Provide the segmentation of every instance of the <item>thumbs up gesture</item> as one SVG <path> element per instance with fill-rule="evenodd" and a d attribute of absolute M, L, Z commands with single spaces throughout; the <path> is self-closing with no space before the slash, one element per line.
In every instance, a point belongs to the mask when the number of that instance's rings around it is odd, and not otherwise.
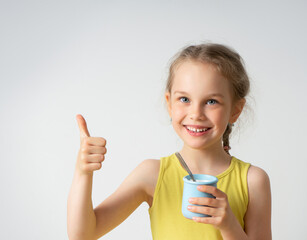
<path fill-rule="evenodd" d="M 76 167 L 79 172 L 82 173 L 88 174 L 100 169 L 101 165 L 105 158 L 104 154 L 105 155 L 107 151 L 105 145 L 106 147 L 106 139 L 99 137 L 90 137 L 86 122 L 82 115 L 78 114 L 76 117 L 78 124 L 80 132 L 80 149 L 78 155 Z"/>

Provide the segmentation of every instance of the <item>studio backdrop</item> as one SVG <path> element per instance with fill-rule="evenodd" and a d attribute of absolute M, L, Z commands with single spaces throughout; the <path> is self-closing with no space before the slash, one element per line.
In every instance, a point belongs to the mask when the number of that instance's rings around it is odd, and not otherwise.
<path fill-rule="evenodd" d="M 306 1 L 210 1 L 206 0 L 130 1 L 71 1 L 1 0 L 0 5 L 0 178 L 1 195 L 0 239 L 20 239 L 43 240 L 68 239 L 66 227 L 67 198 L 72 181 L 79 145 L 79 131 L 75 117 L 81 113 L 87 121 L 91 136 L 104 137 L 107 141 L 108 151 L 101 170 L 95 172 L 92 197 L 94 207 L 116 190 L 119 185 L 135 167 L 145 159 L 158 159 L 181 149 L 182 143 L 173 131 L 164 101 L 164 93 L 169 63 L 172 56 L 186 45 L 213 42 L 227 45 L 238 51 L 243 58 L 251 80 L 251 94 L 248 99 L 249 108 L 236 126 L 230 142 L 232 155 L 265 169 L 270 176 L 272 192 L 272 230 L 274 240 L 306 239 L 307 231 L 305 216 L 307 212 L 306 173 L 307 168 L 306 145 L 306 129 L 307 75 L 306 71 L 307 35 Z M 127 220 L 102 239 L 151 239 L 150 224 L 147 205 L 143 203 Z"/>

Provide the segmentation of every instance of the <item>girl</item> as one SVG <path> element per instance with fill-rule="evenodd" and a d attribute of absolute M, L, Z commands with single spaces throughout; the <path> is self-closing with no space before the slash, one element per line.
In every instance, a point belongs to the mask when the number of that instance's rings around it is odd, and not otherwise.
<path fill-rule="evenodd" d="M 243 65 L 241 57 L 231 48 L 218 44 L 201 44 L 183 49 L 175 58 L 171 64 L 165 94 L 168 110 L 174 129 L 183 142 L 183 146 L 180 152 L 189 167 L 194 174 L 208 174 L 216 176 L 219 180 L 216 187 L 202 185 L 198 190 L 212 194 L 217 198 L 190 198 L 189 211 L 211 215 L 210 217 L 187 219 L 181 214 L 181 203 L 183 187 L 183 177 L 188 174 L 180 164 L 175 154 L 157 160 L 151 159 L 146 160 L 136 167 L 115 192 L 94 209 L 91 198 L 93 171 L 100 169 L 106 153 L 106 140 L 98 137 L 90 137 L 85 120 L 81 115 L 77 115 L 81 143 L 72 184 L 68 199 L 68 234 L 70 239 L 98 239 L 120 224 L 144 201 L 148 202 L 153 240 L 160 240 L 185 239 L 204 240 L 224 239 L 228 240 L 259 239 L 263 240 L 271 239 L 271 202 L 270 183 L 267 174 L 261 169 L 244 162 L 230 155 L 229 136 L 235 123 L 240 115 L 245 105 L 245 98 L 249 91 L 249 80 Z"/>

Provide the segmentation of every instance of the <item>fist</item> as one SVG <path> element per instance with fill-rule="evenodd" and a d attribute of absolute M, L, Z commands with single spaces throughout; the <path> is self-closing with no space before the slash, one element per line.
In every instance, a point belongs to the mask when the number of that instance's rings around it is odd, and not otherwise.
<path fill-rule="evenodd" d="M 87 174 L 100 169 L 103 161 L 104 161 L 106 152 L 107 152 L 106 145 L 106 139 L 99 137 L 90 137 L 86 122 L 82 115 L 78 114 L 76 117 L 78 124 L 80 132 L 80 149 L 78 154 L 76 168 L 81 173 L 85 173 Z"/>

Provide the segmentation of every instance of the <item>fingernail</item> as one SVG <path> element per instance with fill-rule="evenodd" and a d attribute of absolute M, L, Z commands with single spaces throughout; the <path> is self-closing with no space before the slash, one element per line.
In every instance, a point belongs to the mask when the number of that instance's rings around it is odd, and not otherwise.
<path fill-rule="evenodd" d="M 200 190 L 202 189 L 202 186 L 197 186 L 197 189 Z"/>
<path fill-rule="evenodd" d="M 192 209 L 192 206 L 188 206 L 187 209 L 190 210 Z"/>
<path fill-rule="evenodd" d="M 189 201 L 191 203 L 193 203 L 195 200 L 192 198 L 190 198 Z"/>

